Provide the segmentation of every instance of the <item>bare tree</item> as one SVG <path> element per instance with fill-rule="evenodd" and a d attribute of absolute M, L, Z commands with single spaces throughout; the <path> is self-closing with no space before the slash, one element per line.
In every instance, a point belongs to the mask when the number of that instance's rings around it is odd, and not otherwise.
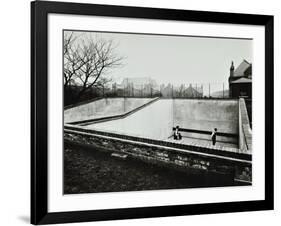
<path fill-rule="evenodd" d="M 65 34 L 64 41 L 64 82 L 65 88 L 73 82 L 81 87 L 78 93 L 78 98 L 95 86 L 95 85 L 99 86 L 103 83 L 98 84 L 99 78 L 106 74 L 107 71 L 115 67 L 122 65 L 122 58 L 115 54 L 115 50 L 117 46 L 114 44 L 113 40 L 109 40 L 100 38 L 90 35 L 86 37 L 74 37 L 73 33 Z M 107 81 L 108 80 L 104 80 L 103 82 Z"/>
<path fill-rule="evenodd" d="M 64 55 L 64 73 L 63 71 L 64 77 L 64 88 L 67 88 L 71 83 L 75 83 L 75 77 L 78 70 L 83 66 L 83 62 L 79 59 L 79 55 L 78 50 L 74 45 L 74 43 L 76 39 L 73 32 L 69 33 L 66 32 L 64 35 L 63 51 Z"/>
<path fill-rule="evenodd" d="M 90 39 L 87 43 L 82 41 L 80 53 L 80 58 L 83 63 L 83 65 L 78 72 L 77 75 L 82 85 L 82 88 L 78 95 L 80 96 L 95 85 L 102 74 L 106 73 L 108 70 L 121 65 L 122 57 L 115 55 L 114 51 L 116 47 L 114 45 L 112 40 L 106 40 L 102 39 L 96 40 Z"/>
<path fill-rule="evenodd" d="M 99 89 L 102 89 L 102 93 L 104 97 L 105 95 L 105 89 L 108 84 L 109 83 L 113 80 L 110 78 L 104 77 L 100 77 L 99 79 L 94 86 L 95 87 Z"/>

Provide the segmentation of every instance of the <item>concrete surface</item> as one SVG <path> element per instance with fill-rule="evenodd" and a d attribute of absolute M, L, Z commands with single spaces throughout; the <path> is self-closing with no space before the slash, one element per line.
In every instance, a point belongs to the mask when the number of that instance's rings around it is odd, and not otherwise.
<path fill-rule="evenodd" d="M 111 132 L 140 137 L 155 139 L 165 139 L 171 135 L 173 126 L 172 121 L 173 116 L 172 111 L 172 99 L 161 99 L 149 105 L 129 116 L 123 119 L 114 120 L 105 122 L 92 124 L 84 127 L 86 128 L 95 129 L 103 131 Z"/>
<path fill-rule="evenodd" d="M 212 131 L 213 128 L 217 127 L 219 132 L 238 134 L 238 102 L 235 100 L 215 100 L 181 99 L 160 99 L 131 115 L 126 118 L 93 124 L 84 127 L 87 128 L 110 132 L 153 139 L 164 140 L 168 139 L 173 133 L 172 128 L 177 125 L 178 125 L 182 128 L 198 130 Z M 196 133 L 192 133 L 189 137 L 195 139 L 197 138 L 203 140 L 209 138 L 209 135 L 205 135 Z M 237 141 L 232 138 L 223 137 L 222 142 L 236 143 Z"/>
<path fill-rule="evenodd" d="M 103 98 L 89 103 L 68 109 L 64 111 L 64 122 L 67 123 L 78 121 L 82 120 L 95 119 L 103 117 L 107 117 L 126 113 L 152 100 L 154 98 Z"/>
<path fill-rule="evenodd" d="M 189 144 L 190 145 L 204 146 L 209 147 L 207 146 L 214 147 L 221 149 L 222 147 L 237 148 L 238 148 L 238 144 L 232 143 L 225 141 L 226 142 L 218 141 L 216 142 L 215 146 L 212 145 L 212 141 L 210 136 L 209 135 L 209 139 L 196 138 L 192 137 L 182 137 L 182 139 L 180 140 L 174 140 L 174 138 L 172 137 L 170 137 L 164 141 L 167 141 L 175 143 Z"/>
<path fill-rule="evenodd" d="M 182 128 L 198 130 L 211 131 L 215 128 L 217 128 L 219 132 L 227 133 L 238 134 L 238 100 L 211 100 L 189 99 L 175 99 L 173 107 L 174 117 L 174 125 L 178 125 Z"/>

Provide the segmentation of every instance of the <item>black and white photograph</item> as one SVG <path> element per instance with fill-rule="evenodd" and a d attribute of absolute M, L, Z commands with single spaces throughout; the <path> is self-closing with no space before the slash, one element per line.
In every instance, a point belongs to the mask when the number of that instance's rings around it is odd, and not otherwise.
<path fill-rule="evenodd" d="M 249 38 L 130 33 L 83 30 L 62 30 L 63 46 L 62 52 L 63 60 L 63 122 L 64 126 L 63 175 L 63 191 L 65 195 L 71 194 L 136 191 L 239 186 L 252 186 L 252 112 L 252 83 L 253 50 L 253 40 Z"/>
<path fill-rule="evenodd" d="M 252 13 L 241 10 L 230 12 L 226 9 L 220 11 L 186 8 L 112 5 L 34 1 L 31 5 L 31 126 L 31 172 L 31 223 L 36 224 L 60 223 L 182 216 L 266 210 L 274 209 L 274 125 L 273 120 L 274 104 L 274 70 L 273 15 Z M 200 216 L 191 218 L 190 224 L 199 224 Z M 228 218 L 221 223 L 229 222 Z"/>
<path fill-rule="evenodd" d="M 1 212 L 0 225 L 64 225 L 145 226 L 197 226 L 278 225 L 281 220 L 281 200 L 277 197 L 281 187 L 280 175 L 281 141 L 278 136 L 281 132 L 281 77 L 278 69 L 281 58 L 280 50 L 281 28 L 281 11 L 277 0 L 255 1 L 238 0 L 234 1 L 214 0 L 210 1 L 158 0 L 147 1 L 137 0 L 16 0 L 2 2 L 0 15 L 2 23 L 1 48 L 1 173 Z"/>

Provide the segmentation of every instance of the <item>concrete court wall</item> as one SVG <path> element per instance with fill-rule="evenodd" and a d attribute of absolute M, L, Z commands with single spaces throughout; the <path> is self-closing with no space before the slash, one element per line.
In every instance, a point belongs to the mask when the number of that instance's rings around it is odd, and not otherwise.
<path fill-rule="evenodd" d="M 113 115 L 123 114 L 136 108 L 152 100 L 152 98 L 104 98 L 89 103 L 68 109 L 64 111 L 64 122 L 66 123 L 84 120 L 90 119 L 94 119 L 104 117 L 115 116 Z"/>
<path fill-rule="evenodd" d="M 189 129 L 210 131 L 216 127 L 221 132 L 238 134 L 238 102 L 235 100 L 216 100 L 172 99 L 160 99 L 129 116 L 122 119 L 108 121 L 99 123 L 94 123 L 84 127 L 87 128 L 121 134 L 160 140 L 166 139 L 173 134 L 172 128 L 177 125 L 183 128 Z M 227 142 L 236 143 L 237 139 L 226 137 L 218 137 L 218 140 Z M 188 135 L 195 138 L 207 139 L 205 134 L 193 133 Z M 206 136 L 210 139 L 210 134 Z"/>
<path fill-rule="evenodd" d="M 122 119 L 113 120 L 105 122 L 97 123 L 86 126 L 84 127 L 87 128 L 110 132 L 115 133 L 147 138 L 163 140 L 170 136 L 173 132 L 172 127 L 173 129 L 172 118 L 173 120 L 172 109 L 172 99 L 160 99 L 138 111 L 133 114 L 126 117 Z"/>
<path fill-rule="evenodd" d="M 239 109 L 237 100 L 211 100 L 189 99 L 174 99 L 173 109 L 174 115 L 174 126 L 178 126 L 182 128 L 198 130 L 212 131 L 214 128 L 218 128 L 218 132 L 238 134 L 238 125 L 239 121 L 238 112 Z"/>
<path fill-rule="evenodd" d="M 252 131 L 250 127 L 250 123 L 249 120 L 246 106 L 245 101 L 243 98 L 240 98 L 239 101 L 239 149 L 245 152 L 251 152 L 252 150 Z"/>

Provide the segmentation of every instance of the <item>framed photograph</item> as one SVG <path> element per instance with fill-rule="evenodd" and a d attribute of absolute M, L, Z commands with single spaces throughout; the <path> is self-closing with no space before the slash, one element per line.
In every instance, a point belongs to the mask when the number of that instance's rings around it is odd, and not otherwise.
<path fill-rule="evenodd" d="M 273 210 L 273 16 L 215 12 L 181 10 L 70 3 L 36 1 L 31 3 L 31 224 L 43 224 L 171 216 L 246 211 Z"/>

